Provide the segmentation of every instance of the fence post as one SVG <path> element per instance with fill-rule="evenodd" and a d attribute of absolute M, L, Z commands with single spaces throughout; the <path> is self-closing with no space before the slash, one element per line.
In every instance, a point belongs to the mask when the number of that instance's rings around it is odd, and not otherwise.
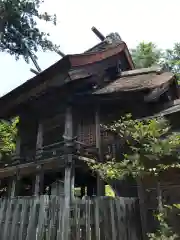
<path fill-rule="evenodd" d="M 94 206 L 95 214 L 95 234 L 96 238 L 94 239 L 99 240 L 100 240 L 100 221 L 99 206 L 99 198 L 97 198 L 96 197 Z"/>
<path fill-rule="evenodd" d="M 146 210 L 147 210 L 145 206 L 144 190 L 143 185 L 142 178 L 139 177 L 137 180 L 138 196 L 139 200 L 139 204 L 140 212 L 141 222 L 142 236 L 143 240 L 146 240 L 147 238 L 147 223 L 146 214 L 147 214 Z"/>

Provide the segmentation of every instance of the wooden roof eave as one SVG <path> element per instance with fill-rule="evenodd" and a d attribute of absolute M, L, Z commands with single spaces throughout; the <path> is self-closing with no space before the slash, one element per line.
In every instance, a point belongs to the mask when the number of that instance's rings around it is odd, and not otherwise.
<path fill-rule="evenodd" d="M 164 104 L 160 110 L 152 115 L 139 119 L 139 120 L 143 120 L 161 117 L 168 117 L 174 114 L 179 113 L 180 113 L 180 99 L 176 99 L 176 100 L 168 102 L 169 103 Z"/>
<path fill-rule="evenodd" d="M 126 43 L 125 46 L 126 46 L 124 51 L 125 53 L 125 55 L 131 68 L 131 69 L 135 69 L 135 67 L 134 63 L 132 59 L 132 57 L 128 49 Z"/>
<path fill-rule="evenodd" d="M 111 57 L 120 53 L 121 53 L 123 50 L 131 67 L 131 69 L 134 69 L 134 64 L 132 60 L 132 58 L 125 42 L 121 42 L 113 46 L 109 45 L 109 48 L 95 52 L 91 52 L 80 54 L 75 54 L 70 56 L 70 61 L 73 68 L 95 63 L 96 62 L 101 61 L 107 58 Z"/>
<path fill-rule="evenodd" d="M 116 92 L 118 93 L 118 92 L 122 94 L 131 92 L 132 93 L 134 92 L 149 91 L 147 90 L 152 91 L 157 88 L 161 88 L 163 89 L 169 86 L 169 85 L 173 80 L 174 82 L 174 76 L 172 73 L 168 72 L 165 72 L 161 74 L 158 74 L 154 77 L 153 77 L 149 79 L 153 81 L 149 81 L 145 82 L 137 81 L 132 81 L 131 77 L 135 76 L 134 75 L 124 76 L 124 73 L 122 73 L 122 77 L 121 75 L 117 80 L 109 82 L 108 84 L 103 87 L 98 89 L 93 92 L 94 95 L 109 94 Z M 138 81 L 138 76 L 143 74 L 137 74 L 136 77 Z"/>
<path fill-rule="evenodd" d="M 59 87 L 71 80 L 73 80 L 69 74 L 71 72 L 70 69 L 77 69 L 83 66 L 93 64 L 97 62 L 100 62 L 105 59 L 113 56 L 123 51 L 126 47 L 125 43 L 123 42 L 106 50 L 93 53 L 88 53 L 72 55 L 68 55 L 64 57 L 58 62 L 53 65 L 36 76 L 27 81 L 23 84 L 18 87 L 4 96 L 0 98 L 0 107 L 1 111 L 0 114 L 0 118 L 6 118 L 11 117 L 12 112 L 18 105 L 23 103 L 27 101 L 28 99 L 36 97 L 46 90 L 51 87 Z M 85 77 L 90 74 L 85 71 Z M 127 50 L 125 54 L 128 54 Z M 60 79 L 60 74 L 61 76 L 61 82 Z"/>

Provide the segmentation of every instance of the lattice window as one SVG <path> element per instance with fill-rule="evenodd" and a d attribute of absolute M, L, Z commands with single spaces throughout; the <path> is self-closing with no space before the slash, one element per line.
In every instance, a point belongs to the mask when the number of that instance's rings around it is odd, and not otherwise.
<path fill-rule="evenodd" d="M 95 123 L 89 123 L 86 121 L 81 121 L 78 125 L 77 133 L 78 139 L 78 141 L 83 142 L 90 145 L 95 145 L 96 143 L 96 128 Z M 104 143 L 107 142 L 109 142 L 113 140 L 113 135 L 110 133 L 101 129 L 101 136 Z"/>
<path fill-rule="evenodd" d="M 95 125 L 93 124 L 88 124 L 81 122 L 78 127 L 78 141 L 82 142 L 89 145 L 94 145 L 96 142 Z"/>

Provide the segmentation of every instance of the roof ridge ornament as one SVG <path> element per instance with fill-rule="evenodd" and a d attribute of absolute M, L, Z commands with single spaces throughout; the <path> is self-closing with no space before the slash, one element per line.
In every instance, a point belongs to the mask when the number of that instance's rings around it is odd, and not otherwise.
<path fill-rule="evenodd" d="M 118 33 L 116 31 L 115 33 L 111 33 L 106 36 L 106 40 L 109 44 L 118 43 L 122 41 L 122 39 Z"/>
<path fill-rule="evenodd" d="M 115 32 L 114 34 L 113 32 L 109 34 L 105 37 L 97 28 L 93 26 L 91 29 L 94 33 L 102 42 L 105 41 L 109 44 L 117 43 L 122 41 L 122 39 L 119 34 L 120 33 Z"/>

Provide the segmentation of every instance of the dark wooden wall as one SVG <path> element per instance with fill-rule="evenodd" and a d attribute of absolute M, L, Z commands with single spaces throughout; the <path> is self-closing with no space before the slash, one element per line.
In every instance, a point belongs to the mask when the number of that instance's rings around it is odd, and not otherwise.
<path fill-rule="evenodd" d="M 18 128 L 19 133 L 20 137 L 20 157 L 25 160 L 24 161 L 32 159 L 35 157 L 36 147 L 37 132 L 38 124 L 37 120 L 34 115 L 35 114 L 31 114 L 31 112 L 29 112 L 21 115 L 20 116 L 20 120 Z"/>
<path fill-rule="evenodd" d="M 112 122 L 113 120 L 117 120 L 126 113 L 127 113 L 134 107 L 131 105 L 126 105 L 122 102 L 116 100 L 112 100 L 107 103 L 106 101 L 100 104 L 99 102 L 91 102 L 89 103 L 84 101 L 84 102 L 80 104 L 76 102 L 72 104 L 73 114 L 73 136 L 77 137 L 77 141 L 93 147 L 102 146 L 101 153 L 101 161 L 106 161 L 107 159 L 120 157 L 121 145 L 116 137 L 103 129 L 101 126 L 101 134 L 102 140 L 100 144 L 97 144 L 96 137 L 97 139 L 97 128 L 96 124 L 97 112 L 97 107 L 99 110 L 99 115 L 101 124 Z M 21 157 L 28 159 L 35 158 L 36 149 L 37 135 L 37 130 L 40 123 L 42 126 L 42 147 L 46 147 L 51 144 L 58 142 L 62 142 L 62 146 L 64 146 L 65 116 L 65 108 L 58 113 L 49 107 L 46 115 L 44 109 L 42 117 L 40 112 L 38 116 L 31 113 L 25 114 L 21 116 L 20 126 L 21 142 Z M 91 176 L 92 174 L 90 171 L 84 170 L 82 164 L 82 176 L 86 174 L 88 179 L 84 178 L 86 187 L 92 180 Z M 115 186 L 118 188 L 116 193 L 121 194 L 122 190 L 122 185 L 115 183 Z M 46 158 L 52 157 L 46 153 L 46 150 L 43 150 L 45 153 L 42 157 Z M 60 172 L 62 173 L 65 169 L 54 169 L 53 171 Z M 83 182 L 79 181 L 80 177 L 78 175 L 78 185 L 82 186 Z M 137 111 L 142 112 L 145 107 L 139 107 Z M 124 197 L 130 194 L 123 190 Z M 93 178 L 93 187 L 97 186 L 94 182 L 96 178 Z M 48 178 L 49 179 L 54 175 L 51 173 Z M 50 185 L 50 180 L 44 185 Z M 128 180 L 126 184 L 132 185 Z M 132 188 L 136 190 L 136 186 Z M 57 107 L 59 110 L 60 108 L 58 105 Z M 61 161 L 60 157 L 58 161 Z M 50 154 L 52 155 L 52 151 Z"/>
<path fill-rule="evenodd" d="M 59 113 L 51 111 L 50 106 L 47 110 L 47 116 L 41 116 L 41 113 L 37 116 L 30 112 L 21 116 L 20 128 L 21 140 L 21 157 L 30 159 L 35 157 L 35 153 L 37 136 L 37 132 L 38 124 L 42 124 L 43 132 L 43 147 L 54 143 L 64 141 L 63 137 L 65 124 L 65 111 L 63 110 Z M 96 128 L 95 121 L 96 103 L 85 103 L 79 105 L 74 103 L 73 108 L 73 114 L 74 136 L 75 137 L 77 136 L 78 141 L 88 145 L 96 145 Z M 138 107 L 134 107 L 123 102 L 113 101 L 108 102 L 104 102 L 99 106 L 100 112 L 100 120 L 101 124 L 108 123 L 113 121 L 118 120 L 123 116 L 128 113 L 133 109 L 136 113 L 136 115 L 140 115 L 146 109 L 147 112 L 147 106 L 142 105 Z M 106 145 L 110 144 L 114 144 L 114 137 L 110 134 L 101 128 L 102 144 Z M 59 106 L 56 107 L 59 108 Z"/>
<path fill-rule="evenodd" d="M 63 141 L 64 127 L 65 123 L 64 114 L 62 113 L 42 120 L 43 134 L 43 146 L 48 146 L 46 145 L 52 144 L 56 142 Z"/>

